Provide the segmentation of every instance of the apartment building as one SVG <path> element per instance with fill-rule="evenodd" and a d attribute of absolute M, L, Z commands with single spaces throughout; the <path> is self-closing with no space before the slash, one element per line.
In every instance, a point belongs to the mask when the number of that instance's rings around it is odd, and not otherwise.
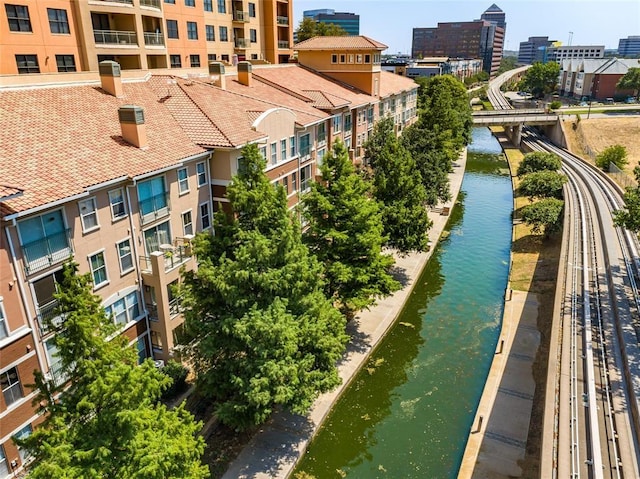
<path fill-rule="evenodd" d="M 21 470 L 24 458 L 11 439 L 29 434 L 41 419 L 31 404 L 34 393 L 25 385 L 33 383 L 33 370 L 41 370 L 50 378 L 61 382 L 49 320 L 56 324 L 54 295 L 64 262 L 73 256 L 81 272 L 90 274 L 103 307 L 140 357 L 163 361 L 176 357 L 176 345 L 183 319 L 174 286 L 180 282 L 181 271 L 198 267 L 190 246 L 194 234 L 212 231 L 212 214 L 219 208 L 227 209 L 226 187 L 242 166 L 242 146 L 255 142 L 267 161 L 267 177 L 285 188 L 292 209 L 298 202 L 300 194 L 308 190 L 323 156 L 338 138 L 347 144 L 353 162 L 362 161 L 362 147 L 380 116 L 393 116 L 398 132 L 416 120 L 417 86 L 412 80 L 380 70 L 379 52 L 386 46 L 367 38 L 350 37 L 352 43 L 301 47 L 298 65 L 255 65 L 241 61 L 235 69 L 212 61 L 205 75 L 174 75 L 171 70 L 121 70 L 116 62 L 104 59 L 96 72 L 81 73 L 84 80 L 69 84 L 64 75 L 53 75 L 60 83 L 43 86 L 41 75 L 14 76 L 15 84 L 1 86 L 0 109 L 5 112 L 0 137 L 0 273 L 0 373 L 3 395 L 0 401 L 0 479 Z"/>
<path fill-rule="evenodd" d="M 605 47 L 602 45 L 576 45 L 574 46 L 549 46 L 546 50 L 545 61 L 551 61 L 559 63 L 563 60 L 578 59 L 595 59 L 604 58 L 604 53 Z"/>
<path fill-rule="evenodd" d="M 640 60 L 633 59 L 603 58 L 601 59 L 587 59 L 567 60 L 561 61 L 560 82 L 560 94 L 578 99 L 587 98 L 602 101 L 608 98 L 623 99 L 634 94 L 633 90 L 618 90 L 616 86 L 622 76 L 628 72 L 629 68 L 640 68 Z"/>
<path fill-rule="evenodd" d="M 0 48 L 3 52 L 0 62 L 0 75 L 69 72 L 97 71 L 99 62 L 106 60 L 118 62 L 122 70 L 150 70 L 170 68 L 201 68 L 206 70 L 208 61 L 220 61 L 229 65 L 245 60 L 275 64 L 286 63 L 292 54 L 293 28 L 293 0 L 161 0 L 11 0 L 0 2 Z"/>

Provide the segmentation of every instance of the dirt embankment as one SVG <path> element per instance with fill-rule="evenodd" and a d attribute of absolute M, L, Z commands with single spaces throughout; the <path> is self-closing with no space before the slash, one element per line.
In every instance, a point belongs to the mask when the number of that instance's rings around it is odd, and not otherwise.
<path fill-rule="evenodd" d="M 634 168 L 640 164 L 640 120 L 636 117 L 595 118 L 565 121 L 564 126 L 569 151 L 593 162 L 596 155 L 611 145 L 619 144 L 627 148 L 629 162 L 624 170 L 631 176 Z"/>

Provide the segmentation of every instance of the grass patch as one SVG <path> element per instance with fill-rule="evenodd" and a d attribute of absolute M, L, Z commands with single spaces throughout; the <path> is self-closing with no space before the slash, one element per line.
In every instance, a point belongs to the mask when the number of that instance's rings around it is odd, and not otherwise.
<path fill-rule="evenodd" d="M 611 109 L 612 108 L 591 108 L 590 113 L 593 114 L 599 113 L 610 114 L 622 114 L 637 111 L 639 108 Z M 574 115 L 578 114 L 581 115 L 585 115 L 589 114 L 589 109 L 588 109 L 554 110 L 556 114 L 563 115 Z"/>

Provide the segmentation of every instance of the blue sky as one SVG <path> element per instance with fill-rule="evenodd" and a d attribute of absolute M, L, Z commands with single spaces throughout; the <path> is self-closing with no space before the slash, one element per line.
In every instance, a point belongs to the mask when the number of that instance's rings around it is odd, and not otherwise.
<path fill-rule="evenodd" d="M 526 41 L 529 36 L 546 36 L 567 45 L 572 31 L 572 45 L 603 45 L 607 48 L 617 48 L 619 39 L 632 35 L 640 35 L 640 0 L 537 0 L 470 0 L 464 1 L 446 0 L 294 0 L 294 16 L 296 28 L 302 18 L 302 11 L 320 8 L 329 8 L 339 11 L 360 14 L 360 33 L 371 37 L 389 46 L 385 53 L 410 52 L 413 27 L 435 27 L 438 22 L 471 21 L 478 18 L 494 2 L 506 13 L 507 28 L 505 49 L 518 50 L 520 41 Z"/>

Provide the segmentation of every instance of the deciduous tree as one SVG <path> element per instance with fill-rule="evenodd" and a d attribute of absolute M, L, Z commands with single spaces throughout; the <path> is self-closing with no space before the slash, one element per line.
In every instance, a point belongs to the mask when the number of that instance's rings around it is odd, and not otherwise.
<path fill-rule="evenodd" d="M 614 213 L 614 221 L 616 225 L 626 228 L 636 233 L 640 233 L 640 186 L 636 186 L 634 187 L 627 187 L 624 196 L 625 208 Z M 634 174 L 636 179 L 636 183 L 640 185 L 640 167 L 636 166 L 634 169 Z"/>
<path fill-rule="evenodd" d="M 427 195 L 427 204 L 432 207 L 440 200 L 447 201 L 450 197 L 448 174 L 451 170 L 452 162 L 457 159 L 461 149 L 470 142 L 473 122 L 467 93 L 463 84 L 451 75 L 446 75 L 431 78 L 425 81 L 419 90 L 420 115 L 417 122 L 404 130 L 402 136 L 402 144 L 410 153 L 420 171 Z"/>
<path fill-rule="evenodd" d="M 300 42 L 318 36 L 346 36 L 348 34 L 343 28 L 336 24 L 330 23 L 318 22 L 309 17 L 304 17 L 300 23 L 297 32 L 297 41 Z"/>
<path fill-rule="evenodd" d="M 532 152 L 526 154 L 521 162 L 518 166 L 517 172 L 517 176 L 520 177 L 527 174 L 540 171 L 558 171 L 561 167 L 561 160 L 557 155 L 547 152 Z"/>
<path fill-rule="evenodd" d="M 240 430 L 264 422 L 278 405 L 299 413 L 305 413 L 319 393 L 330 390 L 340 382 L 336 367 L 346 345 L 345 319 L 324 295 L 321 265 L 302 242 L 299 220 L 289 212 L 284 188 L 271 185 L 264 172 L 265 162 L 254 144 L 243 148 L 243 168 L 228 187 L 227 194 L 233 214 L 227 217 L 221 210 L 214 217 L 216 235 L 202 234 L 196 238 L 195 248 L 199 263 L 197 272 L 186 272 L 184 290 L 185 332 L 192 340 L 189 347 L 201 392 L 217 404 L 216 412 L 221 421 Z"/>
<path fill-rule="evenodd" d="M 567 179 L 563 174 L 553 171 L 539 171 L 525 175 L 522 180 L 518 188 L 521 194 L 530 198 L 557 198 L 559 199 L 563 197 L 563 186 Z"/>
<path fill-rule="evenodd" d="M 530 93 L 537 98 L 541 98 L 546 94 L 551 93 L 555 91 L 560 71 L 560 65 L 555 62 L 551 62 L 545 63 L 537 62 L 527 69 L 521 82 L 519 88 Z"/>
<path fill-rule="evenodd" d="M 595 161 L 596 165 L 606 171 L 609 171 L 609 164 L 612 163 L 620 169 L 623 169 L 626 164 L 628 164 L 627 151 L 624 146 L 617 144 L 606 148 L 600 153 L 596 157 Z"/>
<path fill-rule="evenodd" d="M 635 93 L 632 94 L 638 99 L 640 99 L 640 68 L 636 67 L 632 67 L 621 77 L 616 86 L 617 89 L 631 90 Z"/>
<path fill-rule="evenodd" d="M 561 222 L 564 205 L 564 201 L 554 198 L 545 198 L 523 207 L 521 211 L 521 217 L 526 224 L 532 227 L 532 231 L 537 234 L 542 233 L 547 237 L 560 230 L 562 226 Z"/>
<path fill-rule="evenodd" d="M 420 173 L 411 155 L 402 145 L 393 130 L 393 119 L 389 117 L 381 120 L 375 126 L 371 138 L 365 145 L 365 159 L 372 169 L 375 197 L 381 202 L 384 231 L 388 238 L 387 245 L 396 249 L 402 253 L 413 251 L 426 251 L 428 247 L 428 231 L 431 225 L 427 212 L 427 194 Z"/>
<path fill-rule="evenodd" d="M 57 312 L 64 320 L 58 325 L 48 324 L 57 331 L 54 340 L 60 365 L 58 382 L 36 373 L 37 400 L 46 416 L 45 421 L 22 443 L 32 457 L 29 477 L 37 479 L 64 478 L 72 479 L 103 478 L 161 479 L 178 478 L 199 479 L 209 477 L 208 469 L 199 462 L 205 448 L 203 438 L 198 435 L 201 426 L 183 406 L 170 410 L 157 402 L 162 391 L 171 380 L 155 368 L 150 359 L 137 366 L 137 352 L 127 345 L 127 339 L 116 334 L 116 329 L 102 307 L 100 298 L 92 294 L 90 275 L 77 275 L 77 264 L 65 264 L 59 292 L 55 296 L 58 302 Z"/>

